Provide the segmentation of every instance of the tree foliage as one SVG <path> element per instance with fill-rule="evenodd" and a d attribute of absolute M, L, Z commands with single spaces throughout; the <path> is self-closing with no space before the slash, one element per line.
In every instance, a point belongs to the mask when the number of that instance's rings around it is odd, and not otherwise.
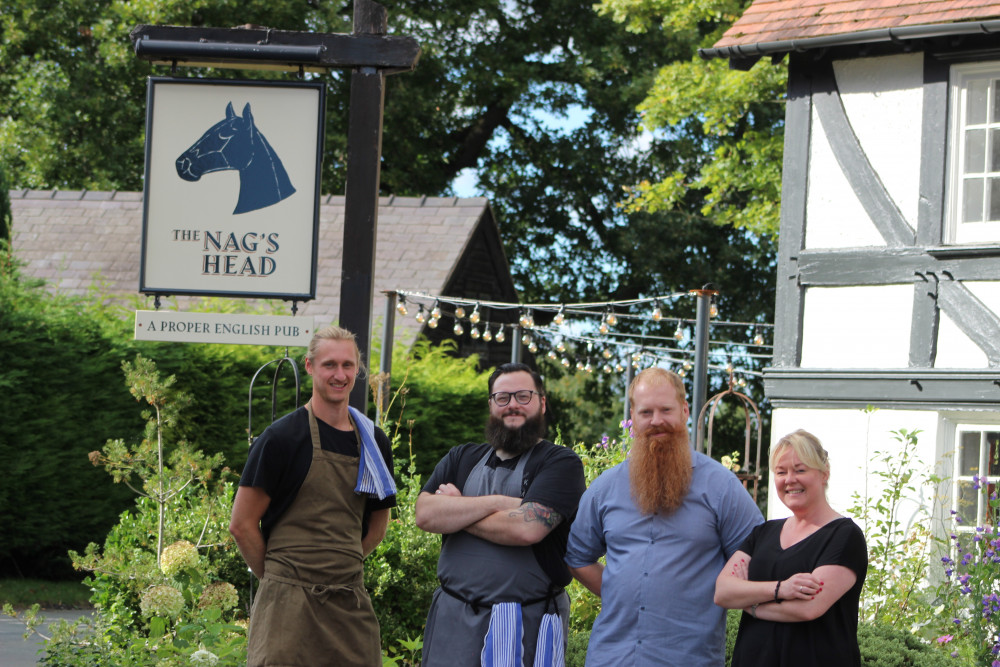
<path fill-rule="evenodd" d="M 430 195 L 450 193 L 457 175 L 472 173 L 494 207 L 516 280 L 526 299 L 627 298 L 661 288 L 692 288 L 713 281 L 724 291 L 761 304 L 771 288 L 769 276 L 733 280 L 689 263 L 735 240 L 752 264 L 767 264 L 774 249 L 756 244 L 777 206 L 773 193 L 776 146 L 770 139 L 782 105 L 760 101 L 755 80 L 777 85 L 780 74 L 763 67 L 753 81 L 735 75 L 720 87 L 721 66 L 692 61 L 694 50 L 734 16 L 737 6 L 693 0 L 652 4 L 646 14 L 673 17 L 661 30 L 622 13 L 639 11 L 642 3 L 629 3 L 618 12 L 595 12 L 590 0 L 527 0 L 518 4 L 491 0 L 403 0 L 388 4 L 390 33 L 413 35 L 423 51 L 415 71 L 391 76 L 386 91 L 381 194 Z M 137 59 L 130 51 L 128 31 L 143 22 L 210 27 L 249 23 L 290 30 L 350 32 L 349 2 L 251 1 L 235 7 L 230 0 L 111 2 L 2 0 L 0 59 L 0 159 L 15 187 L 138 190 L 142 184 L 145 78 L 169 72 Z M 349 73 L 336 71 L 318 78 L 329 85 L 322 191 L 344 191 Z M 179 68 L 177 76 L 289 78 L 289 74 Z M 715 229 L 713 222 L 729 222 L 754 234 Z M 651 197 L 673 182 L 671 198 Z M 707 239 L 700 247 L 685 243 L 693 234 Z M 656 229 L 655 244 L 644 233 Z M 651 104 L 663 97 L 670 105 Z"/>
<path fill-rule="evenodd" d="M 786 66 L 761 60 L 748 72 L 730 70 L 725 60 L 717 59 L 707 62 L 696 56 L 696 48 L 711 47 L 749 4 L 749 0 L 602 0 L 597 11 L 639 34 L 659 31 L 686 36 L 690 50 L 688 57 L 664 62 L 640 107 L 643 128 L 655 135 L 674 136 L 681 127 L 699 125 L 703 143 L 697 157 L 677 169 L 664 169 L 648 178 L 629 183 L 628 209 L 635 211 L 673 210 L 681 206 L 687 194 L 697 191 L 703 199 L 699 211 L 716 222 L 774 237 L 778 232 Z"/>

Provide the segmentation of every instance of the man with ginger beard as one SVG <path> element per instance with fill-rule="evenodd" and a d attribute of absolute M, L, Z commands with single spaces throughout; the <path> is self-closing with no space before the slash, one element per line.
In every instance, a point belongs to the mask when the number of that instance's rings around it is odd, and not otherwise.
<path fill-rule="evenodd" d="M 425 531 L 443 534 L 438 569 L 439 587 L 433 595 L 425 630 L 422 658 L 423 667 L 467 667 L 498 664 L 561 666 L 568 632 L 569 600 L 563 588 L 573 580 L 563 560 L 569 529 L 585 486 L 582 462 L 572 450 L 544 440 L 546 399 L 541 378 L 525 364 L 512 363 L 499 366 L 489 379 L 489 419 L 486 429 L 486 443 L 455 446 L 438 464 L 416 500 L 415 523 Z"/>
<path fill-rule="evenodd" d="M 634 441 L 627 460 L 603 473 L 585 492 L 570 533 L 566 561 L 573 575 L 603 602 L 593 627 L 587 651 L 587 666 L 644 665 L 722 666 L 725 659 L 725 611 L 713 603 L 715 577 L 754 526 L 764 521 L 761 513 L 736 476 L 716 461 L 690 448 L 686 425 L 689 414 L 682 378 L 664 369 L 650 367 L 637 375 L 629 388 Z M 606 555 L 606 566 L 597 561 Z"/>

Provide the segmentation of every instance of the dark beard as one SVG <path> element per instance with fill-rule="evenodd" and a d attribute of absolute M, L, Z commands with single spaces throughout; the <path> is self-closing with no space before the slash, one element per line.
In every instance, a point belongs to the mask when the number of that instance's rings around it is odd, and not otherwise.
<path fill-rule="evenodd" d="M 629 456 L 629 469 L 632 497 L 641 513 L 648 515 L 658 511 L 669 515 L 682 504 L 687 494 L 692 476 L 691 461 L 692 457 L 686 430 L 675 431 L 671 429 L 651 429 L 637 436 Z M 667 432 L 666 436 L 655 439 L 651 437 L 656 431 Z"/>
<path fill-rule="evenodd" d="M 513 456 L 517 456 L 527 451 L 543 436 L 545 429 L 544 415 L 539 414 L 533 417 L 528 417 L 521 427 L 514 429 L 506 427 L 502 418 L 498 418 L 491 415 L 486 426 L 486 439 L 495 451 L 503 451 Z"/>

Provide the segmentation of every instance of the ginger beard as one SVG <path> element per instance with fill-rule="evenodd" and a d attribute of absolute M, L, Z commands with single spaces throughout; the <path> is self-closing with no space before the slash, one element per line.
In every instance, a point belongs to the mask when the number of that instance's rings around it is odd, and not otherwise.
<path fill-rule="evenodd" d="M 652 514 L 656 512 L 671 513 L 681 505 L 688 491 L 692 476 L 691 452 L 686 430 L 675 430 L 667 426 L 651 427 L 636 437 L 629 456 L 629 469 L 632 497 L 642 514 Z"/>

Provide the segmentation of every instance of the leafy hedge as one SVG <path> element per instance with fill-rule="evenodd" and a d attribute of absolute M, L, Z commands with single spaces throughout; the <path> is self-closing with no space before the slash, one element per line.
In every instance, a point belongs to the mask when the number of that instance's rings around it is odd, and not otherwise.
<path fill-rule="evenodd" d="M 140 354 L 155 361 L 162 374 L 177 376 L 177 388 L 192 397 L 185 414 L 193 416 L 176 424 L 170 438 L 187 441 L 207 455 L 222 453 L 228 466 L 238 473 L 246 460 L 249 381 L 261 366 L 283 356 L 285 349 L 242 345 L 177 344 L 133 340 L 134 309 L 146 307 L 138 296 L 128 307 L 110 303 L 97 291 L 81 297 L 51 292 L 41 281 L 27 280 L 19 271 L 15 255 L 0 240 L 0 438 L 0 536 L 0 576 L 32 576 L 49 579 L 74 576 L 66 553 L 82 549 L 97 535 L 105 535 L 133 501 L 129 489 L 107 483 L 106 475 L 88 461 L 88 453 L 101 449 L 108 439 L 135 440 L 141 437 L 144 423 L 121 376 L 121 363 Z M 393 401 L 393 417 L 404 412 L 402 432 L 411 429 L 418 472 L 426 475 L 450 446 L 481 438 L 487 411 L 485 396 L 486 376 L 476 369 L 476 359 L 453 359 L 453 349 L 422 344 L 409 351 L 398 346 L 392 383 L 397 387 L 406 378 L 407 393 Z M 270 385 L 274 372 L 263 372 L 255 389 L 252 432 L 258 435 L 271 419 Z M 289 372 L 279 378 L 279 416 L 294 405 Z M 242 303 L 207 299 L 201 310 L 240 310 Z M 303 379 L 302 394 L 310 392 L 309 378 L 303 369 L 302 348 L 294 352 Z"/>

